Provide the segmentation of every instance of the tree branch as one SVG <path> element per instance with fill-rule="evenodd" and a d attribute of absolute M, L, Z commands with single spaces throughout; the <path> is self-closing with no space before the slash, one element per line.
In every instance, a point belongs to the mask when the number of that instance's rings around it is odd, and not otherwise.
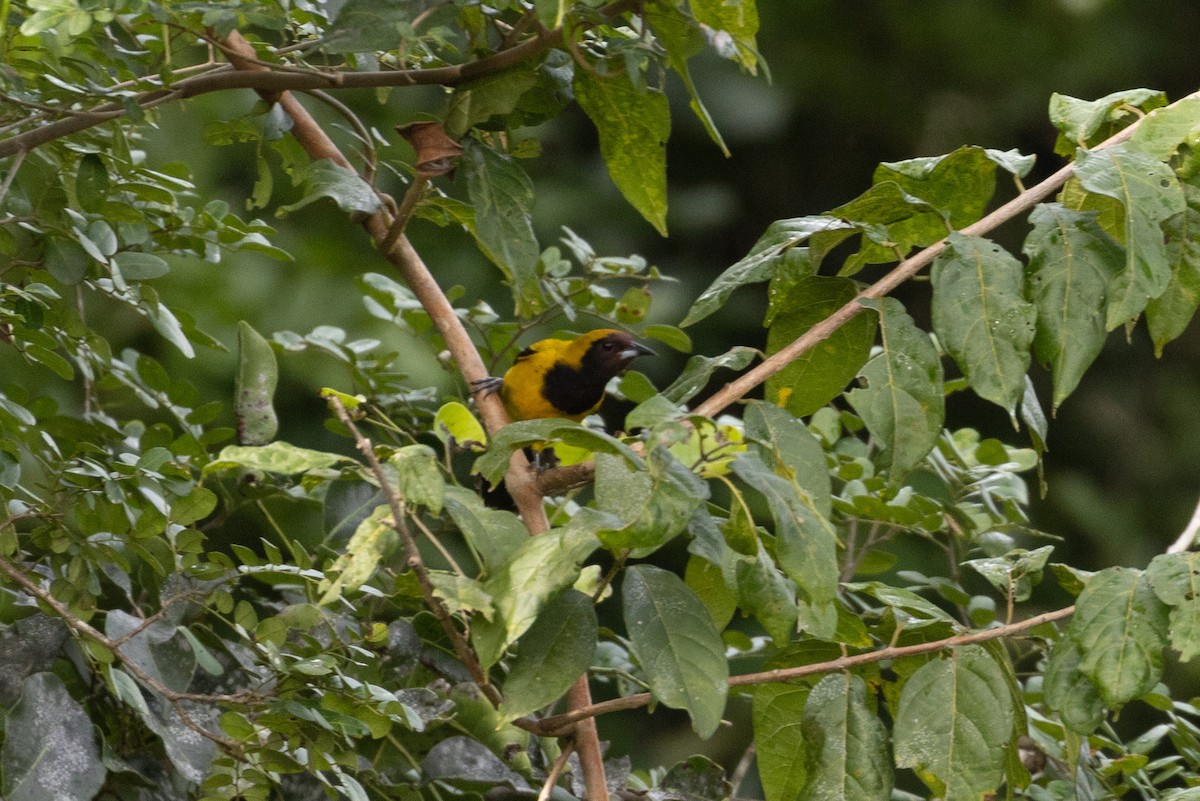
<path fill-rule="evenodd" d="M 232 37 L 224 44 L 232 62 L 241 57 L 242 65 L 233 70 L 214 71 L 180 80 L 172 84 L 170 89 L 157 89 L 141 94 L 132 102 L 145 108 L 161 103 L 165 99 L 184 99 L 218 91 L 249 89 L 272 96 L 291 91 L 396 87 L 427 85 L 453 86 L 501 71 L 556 47 L 565 40 L 565 27 L 547 31 L 539 31 L 521 43 L 476 61 L 436 68 L 363 72 L 277 70 L 259 60 L 251 44 L 239 36 L 237 45 Z M 72 116 L 42 125 L 0 141 L 0 157 L 31 150 L 46 143 L 125 115 L 126 107 L 123 103 L 109 102 L 88 110 L 72 112 Z M 599 9 L 602 18 L 613 18 L 633 9 L 638 4 L 633 0 L 617 0 Z M 589 23 L 579 22 L 576 27 L 587 28 Z"/>
<path fill-rule="evenodd" d="M 890 646 L 869 652 L 812 664 L 734 676 L 727 679 L 728 687 L 781 682 L 809 675 L 846 670 L 862 665 L 901 657 L 933 652 L 1009 636 L 1070 616 L 1076 610 L 1073 605 L 1015 623 L 958 635 L 941 640 L 905 646 Z M 640 693 L 601 702 L 542 719 L 539 728 L 544 736 L 559 736 L 581 722 L 609 712 L 639 708 L 650 703 L 651 693 Z"/>

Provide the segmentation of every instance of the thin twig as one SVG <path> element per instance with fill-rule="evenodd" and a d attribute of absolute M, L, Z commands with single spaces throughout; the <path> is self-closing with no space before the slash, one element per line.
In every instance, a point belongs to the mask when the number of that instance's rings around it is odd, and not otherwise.
<path fill-rule="evenodd" d="M 552 764 L 545 781 L 537 798 L 537 801 L 548 801 L 554 787 L 574 748 L 574 744 L 572 740 L 568 740 L 563 747 L 559 755 Z"/>
<path fill-rule="evenodd" d="M 434 587 L 413 536 L 407 525 L 403 501 L 393 484 L 387 479 L 370 440 L 361 433 L 339 398 L 331 395 L 329 402 L 340 422 L 348 428 L 358 449 L 365 459 L 391 511 L 393 528 L 399 536 L 405 551 L 406 563 L 418 580 L 426 605 L 438 620 L 459 658 L 483 693 L 494 705 L 499 706 L 502 699 L 494 686 L 490 684 L 487 674 L 441 599 L 436 596 Z"/>
<path fill-rule="evenodd" d="M 812 664 L 729 677 L 728 686 L 740 686 L 780 682 L 810 675 L 846 670 L 862 665 L 900 657 L 928 653 L 1009 636 L 1070 616 L 1075 610 L 1074 605 L 1043 614 L 1016 623 L 958 635 L 946 639 L 905 646 L 889 646 L 873 651 Z M 540 723 L 540 733 L 551 736 L 560 735 L 574 724 L 578 725 L 601 714 L 646 706 L 651 700 L 651 693 L 639 693 L 572 709 L 566 713 L 545 718 Z"/>
<path fill-rule="evenodd" d="M 19 151 L 15 156 L 3 181 L 0 185 L 0 203 L 2 203 L 14 180 L 17 173 L 27 154 L 27 151 Z"/>

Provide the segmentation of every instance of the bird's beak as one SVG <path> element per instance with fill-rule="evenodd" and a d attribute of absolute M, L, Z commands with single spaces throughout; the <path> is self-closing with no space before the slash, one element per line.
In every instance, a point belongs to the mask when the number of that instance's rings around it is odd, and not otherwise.
<path fill-rule="evenodd" d="M 631 360 L 639 356 L 646 355 L 652 356 L 657 355 L 655 351 L 639 343 L 634 342 L 631 347 L 621 351 L 619 355 L 622 360 Z"/>

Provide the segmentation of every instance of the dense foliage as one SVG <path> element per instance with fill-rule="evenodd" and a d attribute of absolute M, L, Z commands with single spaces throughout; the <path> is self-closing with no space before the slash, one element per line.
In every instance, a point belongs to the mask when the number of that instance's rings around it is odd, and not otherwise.
<path fill-rule="evenodd" d="M 667 276 L 636 255 L 604 256 L 570 229 L 548 246 L 533 231 L 534 184 L 521 162 L 539 155 L 538 127 L 576 102 L 593 122 L 611 179 L 634 208 L 666 234 L 667 83 L 677 81 L 716 148 L 726 148 L 689 74 L 688 61 L 708 47 L 743 71 L 761 71 L 754 0 L 404 2 L 104 4 L 71 0 L 14 0 L 0 5 L 0 330 L 7 373 L 0 391 L 1 625 L 0 792 L 13 799 L 588 797 L 713 800 L 754 791 L 743 770 L 754 757 L 764 799 L 988 798 L 1194 798 L 1200 779 L 1200 710 L 1161 684 L 1166 649 L 1187 661 L 1200 649 L 1199 560 L 1183 546 L 1146 566 L 1087 572 L 1053 561 L 1053 537 L 1031 530 L 1025 513 L 1049 426 L 1028 373 L 1034 358 L 1052 370 L 1051 410 L 1066 402 L 1111 332 L 1144 323 L 1159 350 L 1184 330 L 1200 302 L 1200 100 L 1134 89 L 1091 101 L 1056 95 L 1049 104 L 1066 168 L 1026 190 L 1033 157 L 978 146 L 879 166 L 867 191 L 829 212 L 767 223 L 762 239 L 696 299 L 677 326 L 653 321 L 652 298 Z M 352 291 L 397 341 L 424 340 L 458 380 L 457 398 L 413 380 L 404 350 L 331 326 L 267 333 L 240 322 L 232 397 L 210 397 L 162 362 L 165 347 L 190 360 L 228 340 L 196 325 L 198 299 L 161 293 L 154 283 L 188 260 L 216 265 L 240 250 L 291 259 L 258 209 L 286 216 L 314 203 L 379 248 Z M 562 419 L 505 423 L 497 398 L 471 398 L 466 388 L 541 332 L 617 327 L 677 351 L 734 292 L 767 283 L 766 346 L 698 356 L 665 388 L 632 371 L 611 389 L 629 408 L 619 434 Z M 208 146 L 253 145 L 253 163 L 243 174 L 246 213 L 196 193 L 187 162 L 155 163 L 146 153 L 161 106 L 240 88 L 260 93 L 255 113 L 208 126 Z M 754 747 L 732 778 L 706 757 L 632 771 L 630 753 L 602 752 L 592 718 L 639 707 L 682 709 L 701 739 L 748 699 Z M 345 381 L 321 392 L 340 450 L 315 450 L 280 440 L 275 401 L 281 361 L 316 353 L 345 367 Z M 409 224 L 471 239 L 511 289 L 511 311 L 436 281 L 404 234 Z M 373 88 L 377 105 L 420 85 L 446 87 L 399 136 L 372 127 L 336 96 L 340 89 Z M 971 391 L 1006 411 L 1025 440 L 1007 443 L 944 425 L 946 394 Z M 890 292 L 928 267 L 932 314 L 924 328 Z M 533 474 L 521 449 L 550 442 L 562 466 Z M 1011 219 L 1027 226 L 1019 255 L 985 237 Z M 343 122 L 321 127 L 297 93 L 334 109 Z M 1132 732 L 1115 717 L 1135 701 L 1151 724 Z M 486 492 L 505 482 L 519 515 Z M 1016 197 L 996 208 L 996 184 L 1012 182 Z"/>

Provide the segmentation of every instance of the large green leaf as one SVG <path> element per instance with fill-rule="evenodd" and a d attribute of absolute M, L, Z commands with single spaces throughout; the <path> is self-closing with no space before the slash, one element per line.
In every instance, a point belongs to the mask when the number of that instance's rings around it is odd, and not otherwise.
<path fill-rule="evenodd" d="M 878 716 L 868 707 L 866 685 L 860 677 L 847 673 L 826 675 L 812 690 L 805 703 L 801 720 L 801 736 L 809 746 L 805 754 L 806 782 L 799 796 L 802 801 L 888 801 L 894 781 L 886 730 Z"/>
<path fill-rule="evenodd" d="M 649 565 L 639 564 L 628 568 L 622 588 L 624 617 L 631 643 L 656 699 L 669 707 L 688 710 L 697 734 L 706 738 L 716 730 L 725 707 L 728 672 L 723 643 L 705 607 L 684 582 L 672 573 Z"/>
<path fill-rule="evenodd" d="M 957 801 L 980 801 L 997 788 L 1005 773 L 1005 749 L 1013 738 L 1014 712 L 1011 693 L 1003 671 L 988 652 L 978 645 L 953 649 L 947 658 L 931 661 L 919 668 L 906 682 L 901 693 L 895 721 L 895 758 L 897 766 L 913 768 L 935 795 Z"/>
<path fill-rule="evenodd" d="M 529 533 L 518 517 L 510 511 L 487 508 L 477 493 L 461 487 L 447 486 L 445 490 L 444 502 L 447 512 L 477 556 L 485 576 L 493 574 L 509 561 L 511 557 L 529 538 Z"/>
<path fill-rule="evenodd" d="M 60 678 L 53 673 L 39 672 L 26 677 L 21 688 L 21 698 L 8 713 L 4 727 L 5 738 L 0 760 L 3 770 L 3 797 L 9 801 L 88 801 L 98 793 L 105 780 L 106 772 L 96 741 L 93 724 L 86 711 L 69 693 Z"/>
<path fill-rule="evenodd" d="M 853 231 L 850 225 L 834 216 L 819 215 L 779 220 L 772 222 L 747 255 L 723 271 L 697 299 L 680 325 L 685 327 L 695 323 L 722 307 L 734 290 L 742 286 L 771 279 L 779 268 L 785 255 L 799 244 L 821 233 L 830 232 L 835 236 L 847 236 Z M 809 274 L 815 270 L 817 260 L 806 260 Z"/>
<path fill-rule="evenodd" d="M 1093 683 L 1106 703 L 1115 706 L 1140 697 L 1152 689 L 1161 676 L 1168 626 L 1168 608 L 1156 597 L 1144 575 L 1139 570 L 1117 567 L 1104 570 L 1091 577 L 1077 601 L 1075 614 L 1066 633 L 1077 643 L 1081 652 L 1080 669 Z"/>
<path fill-rule="evenodd" d="M 518 651 L 503 687 L 504 700 L 500 708 L 501 717 L 507 722 L 535 711 L 557 700 L 591 664 L 595 651 L 598 625 L 592 600 L 576 590 L 569 589 L 548 601 L 539 613 L 535 622 L 517 642 Z"/>
<path fill-rule="evenodd" d="M 807 781 L 807 756 L 813 745 L 805 740 L 802 720 L 809 692 L 823 678 L 818 675 L 810 675 L 782 683 L 761 684 L 753 689 L 752 718 L 757 754 L 757 766 L 766 801 L 797 801 Z M 786 668 L 828 661 L 841 655 L 836 645 L 808 640 L 794 645 L 766 662 L 764 669 Z"/>
<path fill-rule="evenodd" d="M 1106 327 L 1111 330 L 1138 316 L 1150 300 L 1158 297 L 1166 290 L 1171 275 L 1161 223 L 1186 208 L 1183 192 L 1172 170 L 1166 165 L 1127 142 L 1117 146 L 1094 152 L 1082 152 L 1076 160 L 1076 176 L 1084 189 L 1119 201 L 1124 211 L 1123 228 L 1125 255 L 1125 266 L 1109 286 Z"/>
<path fill-rule="evenodd" d="M 737 589 L 737 606 L 756 619 L 778 644 L 788 643 L 796 634 L 799 616 L 795 584 L 781 572 L 760 541 L 756 557 L 739 556 L 735 562 L 735 573 Z"/>
<path fill-rule="evenodd" d="M 1162 226 L 1166 239 L 1167 258 L 1171 273 L 1166 289 L 1159 297 L 1151 300 L 1146 307 L 1146 320 L 1157 354 L 1161 355 L 1163 347 L 1186 330 L 1200 304 L 1200 199 L 1196 198 L 1197 191 L 1188 186 L 1189 207 L 1165 221 Z"/>
<path fill-rule="evenodd" d="M 1200 98 L 1190 97 L 1179 101 L 1168 107 L 1158 109 L 1144 119 L 1130 138 L 1131 143 L 1141 151 L 1161 161 L 1166 161 L 1176 154 L 1181 145 L 1200 132 Z"/>
<path fill-rule="evenodd" d="M 622 458 L 605 454 L 596 455 L 595 493 L 597 508 L 624 522 L 620 527 L 602 530 L 598 535 L 605 546 L 616 553 L 633 549 L 644 555 L 660 547 L 683 531 L 695 510 L 708 496 L 708 486 L 664 447 L 658 446 L 650 453 L 646 461 L 646 469 L 634 469 Z"/>
<path fill-rule="evenodd" d="M 690 4 L 693 15 L 699 23 L 726 34 L 728 38 L 714 37 L 714 44 L 721 55 L 738 61 L 744 69 L 754 73 L 759 63 L 755 38 L 759 25 L 756 0 L 691 0 Z"/>
<path fill-rule="evenodd" d="M 745 483 L 763 495 L 768 502 L 775 525 L 776 553 L 780 566 L 788 576 L 794 580 L 814 606 L 826 606 L 832 603 L 836 595 L 839 574 L 836 556 L 837 536 L 829 522 L 816 508 L 811 495 L 796 483 L 773 472 L 753 453 L 745 452 L 733 464 L 733 470 Z M 832 631 L 813 632 L 816 636 L 831 637 Z"/>
<path fill-rule="evenodd" d="M 1189 551 L 1184 553 L 1164 554 L 1156 556 L 1146 570 L 1146 576 L 1156 596 L 1170 607 L 1169 620 L 1170 645 L 1179 652 L 1181 660 L 1188 661 L 1200 653 L 1200 553 Z"/>
<path fill-rule="evenodd" d="M 1139 107 L 1148 110 L 1164 105 L 1166 101 L 1165 95 L 1160 91 L 1148 89 L 1120 90 L 1092 101 L 1085 100 L 1055 93 L 1051 95 L 1049 106 L 1050 122 L 1061 132 L 1054 152 L 1064 156 L 1071 156 L 1077 147 L 1087 147 L 1100 141 L 1113 133 L 1119 128 L 1135 120 L 1139 115 L 1134 109 Z"/>
<path fill-rule="evenodd" d="M 484 252 L 496 263 L 512 286 L 516 314 L 521 317 L 535 314 L 544 308 L 545 302 L 538 288 L 536 269 L 540 250 L 532 224 L 532 212 L 534 200 L 532 182 L 515 159 L 469 138 L 464 143 L 462 166 L 466 173 L 468 190 L 474 212 L 475 232 L 484 245 Z"/>
<path fill-rule="evenodd" d="M 875 314 L 868 312 L 858 314 L 832 332 L 827 338 L 773 375 L 766 381 L 766 397 L 798 417 L 812 414 L 842 392 L 868 358 L 874 336 Z M 779 351 L 854 298 L 860 288 L 852 279 L 824 276 L 813 276 L 801 280 L 794 285 L 768 331 L 767 355 Z"/>
<path fill-rule="evenodd" d="M 523 95 L 538 83 L 538 71 L 530 63 L 522 63 L 504 71 L 484 76 L 476 80 L 456 87 L 443 121 L 447 135 L 453 139 L 457 139 L 467 133 L 472 127 L 489 121 L 494 117 L 506 115 L 513 111 Z"/>
<path fill-rule="evenodd" d="M 635 86 L 624 69 L 605 76 L 596 75 L 590 70 L 576 70 L 574 86 L 578 102 L 595 126 L 599 135 L 601 153 L 612 179 L 625 198 L 665 237 L 667 208 L 665 147 L 670 131 L 670 114 L 666 95 L 650 88 Z"/>
<path fill-rule="evenodd" d="M 1058 713 L 1064 724 L 1071 730 L 1080 734 L 1089 734 L 1097 728 L 1104 719 L 1105 704 L 1094 684 L 1080 671 L 1079 664 L 1082 656 L 1078 643 L 1070 637 L 1064 637 L 1054 647 L 1050 654 L 1043 680 L 1043 690 L 1046 704 Z"/>
<path fill-rule="evenodd" d="M 472 640 L 481 662 L 488 668 L 500 659 L 506 648 L 524 634 L 534 622 L 546 601 L 561 590 L 572 585 L 579 574 L 579 566 L 600 544 L 594 533 L 612 518 L 589 509 L 583 509 L 578 512 L 567 525 L 527 539 L 484 585 L 487 592 L 492 596 L 496 611 L 496 621 L 491 623 L 478 619 L 472 621 Z"/>
<path fill-rule="evenodd" d="M 760 401 L 750 401 L 743 416 L 747 437 L 758 441 L 761 459 L 766 463 L 786 466 L 798 484 L 810 494 L 818 511 L 828 518 L 832 507 L 831 477 L 826 466 L 825 453 L 817 439 L 802 422 L 780 407 Z"/>
<path fill-rule="evenodd" d="M 1003 407 L 1012 415 L 1025 390 L 1025 376 L 1031 361 L 1029 349 L 1035 334 L 1035 308 L 1024 300 L 1023 265 L 1006 251 L 986 239 L 952 233 L 943 252 L 935 261 L 932 272 L 934 328 L 940 340 L 959 366 L 977 394 Z"/>
<path fill-rule="evenodd" d="M 933 449 L 941 433 L 945 415 L 942 364 L 928 334 L 917 328 L 900 302 L 892 298 L 868 302 L 878 315 L 882 348 L 858 372 L 862 386 L 851 389 L 846 398 L 883 449 L 878 462 L 886 466 L 892 480 L 898 482 Z"/>
<path fill-rule="evenodd" d="M 1039 361 L 1051 367 L 1053 380 L 1053 405 L 1056 409 L 1072 391 L 1101 350 L 1106 334 L 1104 320 L 1096 311 L 1104 308 L 1107 288 L 1124 263 L 1121 247 L 1096 223 L 1095 213 L 1074 211 L 1055 202 L 1036 206 L 1029 219 L 1033 226 L 1022 249 L 1029 259 L 1028 294 L 1037 311 L 1037 327 L 1033 345 Z"/>

